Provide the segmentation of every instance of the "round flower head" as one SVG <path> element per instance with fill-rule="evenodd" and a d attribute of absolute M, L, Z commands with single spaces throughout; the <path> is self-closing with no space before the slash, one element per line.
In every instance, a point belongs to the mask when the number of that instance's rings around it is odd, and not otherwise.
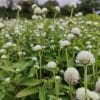
<path fill-rule="evenodd" d="M 79 100 L 84 100 L 85 96 L 85 88 L 83 87 L 79 88 L 76 90 L 76 99 Z M 89 93 L 89 90 L 87 88 L 87 97 L 88 99 L 86 100 L 89 100 L 89 95 L 88 97 Z"/>
<path fill-rule="evenodd" d="M 96 87 L 95 85 L 96 92 L 100 93 L 100 77 L 96 83 Z"/>
<path fill-rule="evenodd" d="M 71 7 L 76 8 L 77 6 L 78 5 L 74 2 L 72 2 L 68 5 Z"/>
<path fill-rule="evenodd" d="M 77 83 L 78 83 L 78 81 L 80 78 L 79 72 L 77 71 L 78 70 L 72 67 L 68 68 L 64 73 L 64 79 L 68 84 L 72 84 L 73 85 Z"/>
<path fill-rule="evenodd" d="M 70 41 L 66 40 L 61 40 L 60 43 L 60 48 L 63 48 L 70 45 L 71 44 Z"/>
<path fill-rule="evenodd" d="M 46 8 L 42 8 L 42 12 L 43 14 L 48 12 L 48 9 Z"/>
<path fill-rule="evenodd" d="M 97 93 L 93 91 L 89 91 L 89 98 L 92 100 L 100 100 L 99 94 L 97 94 Z"/>
<path fill-rule="evenodd" d="M 81 31 L 79 30 L 81 29 L 74 27 L 76 28 L 72 28 L 71 33 L 77 36 L 79 36 Z"/>
<path fill-rule="evenodd" d="M 34 4 L 32 5 L 32 9 L 36 8 L 37 6 L 38 5 Z"/>
<path fill-rule="evenodd" d="M 20 12 L 22 9 L 20 5 L 17 5 L 17 8 Z"/>
<path fill-rule="evenodd" d="M 34 51 L 38 51 L 42 49 L 42 46 L 41 45 L 37 45 L 33 47 L 33 49 Z"/>
<path fill-rule="evenodd" d="M 34 7 L 34 14 L 40 15 L 42 12 L 41 8 L 40 7 L 36 7 L 35 9 Z"/>
<path fill-rule="evenodd" d="M 52 61 L 48 63 L 47 66 L 49 68 L 56 68 L 57 65 L 56 64 L 54 61 Z"/>
<path fill-rule="evenodd" d="M 76 59 L 76 63 L 83 64 L 87 64 L 85 65 L 90 64 L 88 65 L 95 63 L 95 59 L 93 54 L 88 51 L 80 51 L 77 56 Z"/>
<path fill-rule="evenodd" d="M 0 23 L 0 28 L 3 28 L 4 26 L 4 24 L 2 23 Z"/>
<path fill-rule="evenodd" d="M 67 38 L 69 41 L 73 40 L 74 36 L 75 38 L 74 34 L 68 34 Z"/>
<path fill-rule="evenodd" d="M 60 7 L 58 6 L 56 6 L 55 9 L 57 12 L 60 12 Z"/>

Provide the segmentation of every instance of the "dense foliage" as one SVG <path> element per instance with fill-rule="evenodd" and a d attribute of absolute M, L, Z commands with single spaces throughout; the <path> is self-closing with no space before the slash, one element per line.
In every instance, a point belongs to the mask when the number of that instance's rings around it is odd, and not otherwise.
<path fill-rule="evenodd" d="M 76 96 L 76 92 L 78 88 L 83 87 L 84 87 L 84 65 L 76 63 L 76 58 L 77 54 L 81 51 L 90 51 L 94 56 L 95 60 L 94 64 L 90 65 L 88 65 L 88 71 L 87 69 L 88 74 L 87 79 L 88 85 L 88 89 L 91 91 L 95 91 L 95 87 L 96 83 L 100 76 L 100 25 L 99 20 L 100 22 L 100 16 L 94 15 L 89 15 L 85 17 L 79 16 L 71 18 L 68 17 L 55 19 L 55 17 L 51 19 L 45 18 L 39 18 L 34 20 L 20 19 L 13 19 L 7 20 L 9 19 L 3 20 L 1 17 L 0 22 L 0 58 L 1 56 L 0 63 L 0 100 L 72 100 L 77 97 Z M 72 67 L 76 69 L 80 74 L 80 79 L 73 85 L 72 83 L 72 91 L 70 91 L 69 80 L 65 79 L 67 78 L 66 73 L 64 77 L 64 74 L 65 70 L 69 68 Z M 72 77 L 73 80 L 71 80 L 73 83 L 74 79 L 73 78 L 75 73 L 71 72 L 72 76 L 70 76 L 70 72 L 68 78 Z M 70 92 L 72 95 L 72 99 L 70 99 Z M 75 81 L 77 81 L 77 73 L 76 75 L 76 79 Z M 92 99 L 95 100 L 100 100 L 100 98 L 98 99 Z M 66 40 L 68 42 L 62 42 Z M 82 100 L 84 99 L 80 99 L 78 100 Z M 85 53 L 83 56 L 84 57 Z M 98 88 L 99 90 L 99 85 Z"/>

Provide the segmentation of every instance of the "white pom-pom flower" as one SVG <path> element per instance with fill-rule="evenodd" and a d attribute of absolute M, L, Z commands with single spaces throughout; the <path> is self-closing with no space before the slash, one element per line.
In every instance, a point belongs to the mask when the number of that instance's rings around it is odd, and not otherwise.
<path fill-rule="evenodd" d="M 95 88 L 96 92 L 100 93 L 100 77 L 96 83 L 96 84 Z"/>
<path fill-rule="evenodd" d="M 76 99 L 79 100 L 85 100 L 84 97 L 85 99 L 85 88 L 83 87 L 79 88 L 76 90 Z M 87 88 L 87 97 L 88 99 L 87 100 L 89 100 L 89 95 L 88 97 L 89 93 L 89 90 Z"/>
<path fill-rule="evenodd" d="M 60 12 L 60 7 L 58 6 L 56 6 L 55 9 L 57 12 Z"/>
<path fill-rule="evenodd" d="M 80 51 L 77 56 L 76 59 L 76 63 L 81 64 L 86 64 L 86 65 L 95 63 L 95 58 L 93 54 L 91 52 L 87 51 Z"/>
<path fill-rule="evenodd" d="M 47 66 L 49 68 L 56 68 L 57 64 L 53 61 L 52 61 L 48 63 Z"/>
<path fill-rule="evenodd" d="M 69 6 L 74 8 L 78 7 L 77 6 L 76 2 L 72 2 L 68 4 L 70 5 Z"/>
<path fill-rule="evenodd" d="M 41 45 L 37 45 L 33 47 L 33 49 L 34 51 L 38 51 L 42 49 L 42 46 Z"/>
<path fill-rule="evenodd" d="M 78 83 L 78 81 L 80 78 L 79 72 L 77 71 L 78 70 L 72 67 L 68 68 L 64 73 L 64 79 L 68 84 L 72 84 L 73 85 L 77 83 Z"/>
<path fill-rule="evenodd" d="M 71 45 L 71 42 L 67 40 L 60 40 L 59 44 L 60 42 L 60 48 L 63 48 L 68 46 Z"/>
<path fill-rule="evenodd" d="M 75 35 L 78 35 L 79 36 L 81 31 L 80 30 L 79 28 L 74 27 L 73 29 L 72 27 L 71 33 Z"/>
<path fill-rule="evenodd" d="M 89 98 L 92 100 L 100 100 L 100 98 L 99 94 L 93 91 L 89 91 Z"/>
<path fill-rule="evenodd" d="M 34 14 L 40 15 L 42 12 L 41 8 L 40 7 L 36 7 L 35 9 L 34 7 Z"/>

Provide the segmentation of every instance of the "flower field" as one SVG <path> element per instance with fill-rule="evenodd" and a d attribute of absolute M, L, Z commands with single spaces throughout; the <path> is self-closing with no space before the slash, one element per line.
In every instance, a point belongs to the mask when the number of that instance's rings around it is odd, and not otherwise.
<path fill-rule="evenodd" d="M 7 20 L 0 19 L 0 76 L 0 100 L 100 100 L 100 16 L 94 15 L 90 15 L 85 17 L 83 16 L 78 16 L 70 18 L 69 17 L 61 18 L 55 18 L 49 19 L 44 17 L 38 16 L 38 17 L 34 15 L 32 20 L 22 19 L 18 19 L 20 18 Z"/>

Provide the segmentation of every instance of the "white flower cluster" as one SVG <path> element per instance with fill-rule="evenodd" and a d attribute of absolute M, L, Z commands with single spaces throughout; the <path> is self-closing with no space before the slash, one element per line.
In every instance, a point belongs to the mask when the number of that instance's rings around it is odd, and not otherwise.
<path fill-rule="evenodd" d="M 76 63 L 83 64 L 83 65 L 85 64 L 88 65 L 86 64 L 91 64 L 95 63 L 95 58 L 93 54 L 91 52 L 87 51 L 80 51 L 77 56 L 76 59 Z"/>
<path fill-rule="evenodd" d="M 100 100 L 100 98 L 99 94 L 94 91 L 91 91 L 87 89 L 87 100 Z M 79 100 L 84 100 L 85 98 L 85 88 L 83 87 L 79 88 L 78 88 L 76 92 L 76 99 Z"/>
<path fill-rule="evenodd" d="M 80 78 L 79 72 L 77 71 L 78 70 L 72 67 L 69 67 L 64 73 L 64 80 L 69 84 L 73 85 L 78 83 L 78 81 Z"/>

